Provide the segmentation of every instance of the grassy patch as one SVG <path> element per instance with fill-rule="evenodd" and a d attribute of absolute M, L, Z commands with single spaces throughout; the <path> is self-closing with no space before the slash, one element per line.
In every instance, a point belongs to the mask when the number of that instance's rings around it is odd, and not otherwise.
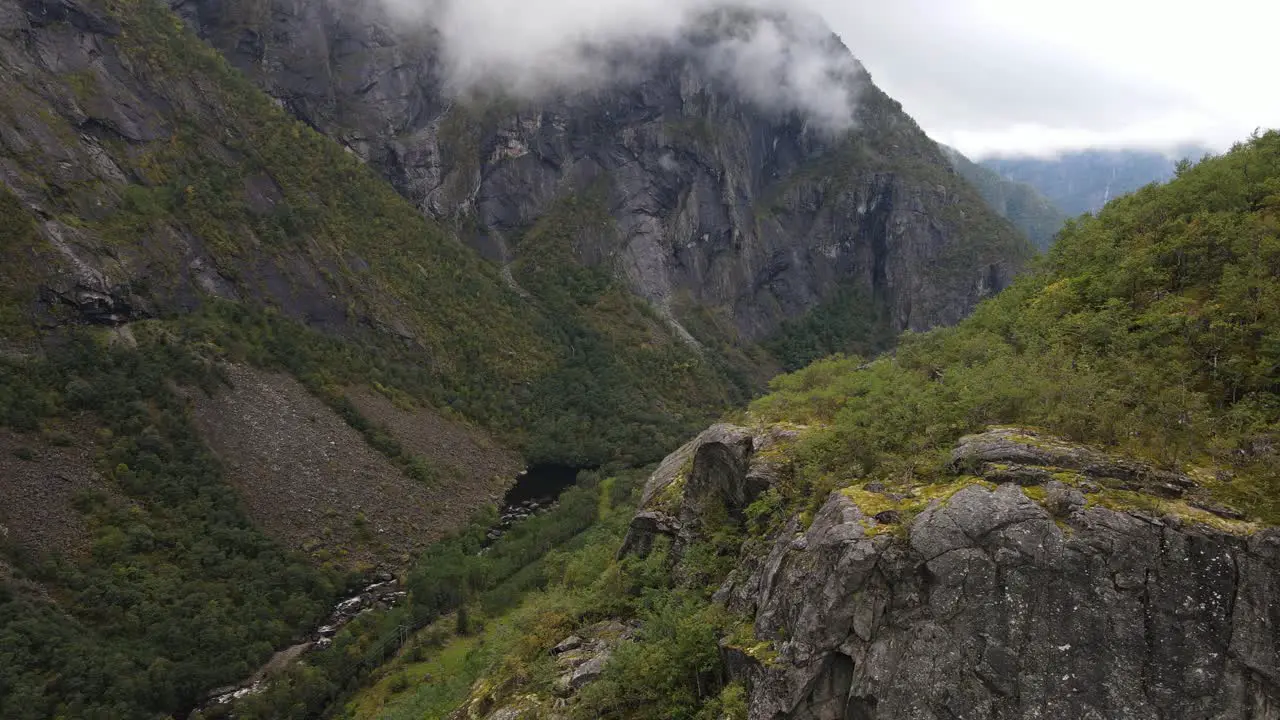
<path fill-rule="evenodd" d="M 399 657 L 384 668 L 382 678 L 356 695 L 343 709 L 342 717 L 352 720 L 435 720 L 446 717 L 464 701 L 485 665 L 483 657 L 475 651 L 481 639 L 473 637 L 454 637 L 427 660 L 415 663 Z"/>

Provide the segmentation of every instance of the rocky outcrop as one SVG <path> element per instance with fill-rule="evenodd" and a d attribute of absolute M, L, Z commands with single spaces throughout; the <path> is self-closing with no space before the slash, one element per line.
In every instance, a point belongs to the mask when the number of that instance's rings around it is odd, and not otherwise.
<path fill-rule="evenodd" d="M 1045 490 L 1011 482 L 996 485 L 961 478 L 954 493 L 912 507 L 906 496 L 901 533 L 869 516 L 874 492 L 833 492 L 806 530 L 793 518 L 731 576 L 717 596 L 733 610 L 753 616 L 755 637 L 771 641 L 775 652 L 762 659 L 726 647 L 730 672 L 750 686 L 750 718 L 862 719 L 875 718 L 1260 718 L 1280 715 L 1280 531 L 1227 522 L 1203 524 L 1176 511 L 1185 502 L 1155 499 L 1139 512 L 1103 508 L 1104 487 L 1085 493 L 1058 478 Z M 954 454 L 959 463 L 985 462 L 1073 468 L 1097 478 L 1136 483 L 1152 475 L 1142 463 L 1105 459 L 1096 451 L 1010 428 L 963 439 Z M 1169 479 L 1163 476 L 1152 488 L 1159 493 Z"/>
<path fill-rule="evenodd" d="M 753 429 L 720 423 L 710 428 L 666 458 L 646 482 L 639 511 L 634 516 L 619 552 L 619 558 L 632 554 L 647 556 L 658 536 L 671 537 L 673 562 L 677 561 L 686 546 L 701 536 L 702 522 L 714 506 L 721 508 L 732 518 L 740 520 L 745 509 L 778 480 L 783 465 L 766 451 L 795 438 L 796 432 L 784 428 Z"/>
<path fill-rule="evenodd" d="M 858 93 L 855 132 L 831 136 L 799 116 L 757 107 L 717 79 L 698 58 L 698 38 L 691 37 L 644 61 L 645 70 L 608 88 L 526 102 L 458 99 L 447 93 L 436 30 L 393 21 L 378 2 L 337 3 L 320 0 L 271 0 L 248 14 L 239 4 L 200 0 L 177 0 L 175 8 L 197 31 L 299 118 L 337 139 L 377 170 L 426 215 L 455 222 L 472 245 L 495 261 L 520 264 L 520 236 L 563 203 L 589 197 L 606 225 L 563 226 L 579 261 L 613 270 L 636 293 L 674 319 L 699 306 L 727 313 L 740 338 L 759 340 L 845 287 L 856 286 L 889 310 L 893 327 L 918 329 L 957 321 L 981 298 L 1001 289 L 1027 256 L 1025 244 L 954 171 L 937 146 L 859 69 L 850 82 Z"/>
<path fill-rule="evenodd" d="M 951 469 L 956 472 L 972 472 L 994 483 L 1013 483 L 1026 486 L 1049 485 L 1056 481 L 1064 481 L 1078 486 L 1086 492 L 1095 492 L 1105 488 L 1149 494 L 1163 498 L 1186 500 L 1191 506 L 1227 519 L 1242 520 L 1245 516 L 1236 510 L 1212 501 L 1204 487 L 1185 473 L 1162 469 L 1130 458 L 1120 457 L 1091 448 L 1063 441 L 1026 428 L 992 428 L 985 432 L 961 438 L 951 455 Z"/>
<path fill-rule="evenodd" d="M 1044 484 L 1063 471 L 1079 474 L 1107 486 L 1125 490 L 1149 492 L 1168 497 L 1180 497 L 1198 490 L 1197 484 L 1185 474 L 1161 470 L 1134 460 L 1114 457 L 1086 447 L 1061 441 L 1024 428 L 996 428 L 983 433 L 962 438 L 952 454 L 952 468 L 956 471 L 970 470 L 995 482 L 1013 482 L 1024 485 Z"/>
<path fill-rule="evenodd" d="M 477 682 L 466 702 L 449 716 L 451 720 L 514 720 L 540 718 L 563 720 L 569 716 L 568 706 L 579 691 L 600 677 L 613 654 L 621 644 L 634 640 L 641 623 L 634 621 L 628 623 L 615 620 L 605 620 L 583 627 L 551 648 L 550 653 L 560 674 L 552 684 L 550 696 L 520 691 L 528 679 L 509 677 L 499 683 L 488 679 Z"/>
<path fill-rule="evenodd" d="M 638 628 L 636 623 L 628 624 L 615 620 L 605 620 L 581 629 L 581 636 L 575 634 L 555 646 L 551 651 L 557 666 L 563 671 L 552 689 L 561 697 L 570 696 L 599 677 L 619 644 L 633 639 Z"/>

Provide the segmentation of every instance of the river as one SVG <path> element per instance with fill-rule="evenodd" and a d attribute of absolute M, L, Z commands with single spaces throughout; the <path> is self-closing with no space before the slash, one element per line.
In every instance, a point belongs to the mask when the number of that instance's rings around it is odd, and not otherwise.
<path fill-rule="evenodd" d="M 199 710 L 208 710 L 265 690 L 272 675 L 282 670 L 309 652 L 327 647 L 340 628 L 362 612 L 393 607 L 405 598 L 406 594 L 391 575 L 385 574 L 355 594 L 336 604 L 325 623 L 316 629 L 306 641 L 277 652 L 269 662 L 240 684 L 216 690 L 199 706 Z M 498 538 L 515 523 L 553 508 L 560 495 L 575 482 L 580 469 L 563 465 L 544 464 L 532 466 L 520 473 L 502 501 L 499 523 L 488 532 L 489 542 Z"/>

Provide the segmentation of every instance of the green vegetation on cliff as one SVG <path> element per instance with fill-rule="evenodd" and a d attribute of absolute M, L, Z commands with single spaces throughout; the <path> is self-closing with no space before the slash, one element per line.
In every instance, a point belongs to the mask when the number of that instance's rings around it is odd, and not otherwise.
<path fill-rule="evenodd" d="M 1050 246 L 1055 236 L 1068 219 L 1066 213 L 1059 209 L 1031 185 L 1006 179 L 993 170 L 973 162 L 953 148 L 941 146 L 943 151 L 961 176 L 975 187 L 990 207 L 1024 233 L 1038 249 L 1045 250 Z"/>
<path fill-rule="evenodd" d="M 96 417 L 102 489 L 82 491 L 74 501 L 89 521 L 87 557 L 40 556 L 13 549 L 15 572 L 48 592 L 38 592 L 26 583 L 0 595 L 0 716 L 13 719 L 163 717 L 191 703 L 208 689 L 243 677 L 281 646 L 320 618 L 347 578 L 338 570 L 318 569 L 272 545 L 239 511 L 237 499 L 187 417 L 186 402 L 173 387 L 175 380 L 201 391 L 215 389 L 220 381 L 215 370 L 195 356 L 161 339 L 142 341 L 141 351 L 105 347 L 84 333 L 67 339 L 53 360 L 40 363 L 0 362 L 0 425 L 71 440 L 63 429 Z"/>
<path fill-rule="evenodd" d="M 801 318 L 784 324 L 780 331 L 763 344 L 775 356 L 786 371 L 795 371 L 819 359 L 836 354 L 874 355 L 888 348 L 893 342 L 893 334 L 886 316 L 886 310 L 860 290 L 853 288 L 841 288 L 834 297 L 818 306 Z"/>
<path fill-rule="evenodd" d="M 612 460 L 633 466 L 658 459 L 654 449 L 670 450 L 707 420 L 707 409 L 727 407 L 746 400 L 751 389 L 734 375 L 725 362 L 686 343 L 656 311 L 627 290 L 608 266 L 587 267 L 579 258 L 578 243 L 587 237 L 608 238 L 617 234 L 606 208 L 603 187 L 582 196 L 561 201 L 527 231 L 516 245 L 512 276 L 543 310 L 542 334 L 568 350 L 560 365 L 534 382 L 524 414 L 537 432 L 526 451 L 533 460 L 550 459 L 593 467 Z"/>
<path fill-rule="evenodd" d="M 32 258 L 42 243 L 33 218 L 26 211 L 8 189 L 0 184 L 0 338 L 11 340 L 26 340 L 35 333 L 23 309 L 30 305 L 38 292 L 38 277 L 33 268 Z"/>
<path fill-rule="evenodd" d="M 895 354 L 866 365 L 857 358 L 833 358 L 774 381 L 773 393 L 751 406 L 756 419 L 820 425 L 805 441 L 808 475 L 816 493 L 864 479 L 927 479 L 936 474 L 956 437 L 991 424 L 1023 424 L 1143 457 L 1167 466 L 1214 466 L 1222 471 L 1204 481 L 1220 498 L 1268 522 L 1280 522 L 1280 465 L 1273 447 L 1280 427 L 1280 201 L 1280 133 L 1268 132 L 1222 156 L 1184 167 L 1168 186 L 1151 186 L 1111 204 L 1096 217 L 1070 222 L 1042 265 L 957 327 L 902 337 Z"/>
<path fill-rule="evenodd" d="M 368 685 L 333 713 L 344 720 L 440 720 L 447 717 L 481 718 L 497 707 L 521 707 L 534 713 L 548 712 L 567 666 L 547 651 L 559 642 L 578 633 L 614 646 L 609 664 L 562 713 L 573 720 L 669 718 L 673 720 L 745 720 L 745 703 L 739 685 L 726 685 L 718 641 L 727 635 L 742 633 L 742 622 L 709 602 L 710 595 L 724 568 L 678 579 L 672 577 L 665 539 L 648 559 L 614 557 L 633 513 L 640 474 L 628 473 L 600 484 L 601 499 L 611 498 L 611 504 L 596 514 L 589 530 L 554 549 L 513 579 L 531 571 L 538 581 L 513 594 L 506 583 L 473 597 L 466 630 L 460 631 L 457 614 L 418 633 L 395 657 L 368 677 Z M 727 525 L 720 530 L 720 542 L 735 549 L 743 537 Z M 716 553 L 705 541 L 692 547 L 689 554 L 706 560 Z M 459 558 L 438 563 L 454 571 L 482 561 Z M 688 568 L 712 569 L 697 559 L 683 563 Z M 455 597 L 450 607 L 458 607 L 463 599 Z M 415 602 L 424 587 L 415 585 Z M 301 717 L 282 713 L 263 717 Z M 437 563 L 423 562 L 429 573 Z M 637 620 L 623 625 L 616 618 Z"/>
<path fill-rule="evenodd" d="M 398 658 L 344 710 L 350 718 L 485 717 L 496 711 L 555 712 L 567 718 L 744 718 L 746 710 L 742 686 L 726 682 L 725 657 L 738 655 L 766 665 L 778 661 L 773 646 L 711 599 L 711 592 L 740 560 L 739 572 L 758 573 L 774 545 L 763 540 L 787 519 L 813 520 L 812 510 L 839 488 L 868 514 L 892 511 L 898 519 L 873 525 L 872 532 L 899 532 L 914 513 L 984 480 L 946 467 L 958 437 L 998 424 L 1029 426 L 1018 441 L 1047 448 L 1049 433 L 1186 472 L 1224 502 L 1267 524 L 1280 523 L 1280 459 L 1275 450 L 1280 413 L 1280 132 L 1253 138 L 1228 155 L 1183 168 L 1175 181 L 1114 202 L 1098 216 L 1069 224 L 1051 254 L 1030 274 L 955 328 L 905 336 L 894 353 L 869 362 L 839 355 L 775 380 L 772 393 L 752 404 L 747 418 L 795 437 L 781 446 L 757 445 L 757 459 L 778 468 L 776 483 L 735 519 L 720 505 L 697 498 L 697 527 L 683 526 L 693 542 L 673 565 L 664 536 L 646 560 L 613 558 L 623 528 L 605 523 L 594 528 L 590 546 L 549 555 L 545 586 L 493 621 L 476 637 L 450 640 L 443 651 Z M 549 650 L 571 634 L 591 639 L 601 623 L 638 622 L 630 639 L 612 645 L 610 660 L 579 687 L 565 688 L 565 668 Z M 1174 503 L 1141 493 L 1102 490 L 1089 502 L 1145 512 L 1179 512 Z M 684 467 L 658 497 L 685 492 Z M 1046 503 L 1051 492 L 1040 486 L 1025 489 L 1027 496 Z M 1195 520 L 1221 523 L 1222 518 L 1200 511 Z M 1248 532 L 1258 525 L 1241 522 L 1232 531 Z M 431 672 L 448 674 L 448 682 L 434 682 Z M 793 538 L 789 531 L 773 536 L 784 543 Z M 648 509 L 673 511 L 657 500 Z M 911 488 L 910 497 L 885 491 Z"/>
<path fill-rule="evenodd" d="M 249 720 L 299 720 L 319 716 L 362 681 L 374 683 L 379 695 L 405 673 L 404 666 L 434 666 L 450 674 L 432 679 L 431 687 L 398 699 L 398 704 L 409 704 L 417 716 L 442 716 L 462 701 L 478 673 L 504 657 L 491 647 L 473 648 L 475 634 L 496 635 L 503 649 L 519 637 L 501 622 L 514 609 L 527 604 L 526 596 L 556 584 L 566 571 L 585 578 L 586 570 L 568 571 L 568 566 L 611 557 L 615 537 L 628 519 L 641 473 L 633 471 L 607 477 L 584 471 L 554 509 L 523 522 L 486 547 L 485 534 L 497 520 L 494 514 L 478 516 L 467 530 L 430 547 L 407 574 L 411 600 L 388 612 L 368 613 L 342 630 L 330 648 L 310 654 L 260 694 L 234 705 L 235 716 Z M 225 716 L 232 708 L 224 706 L 204 713 L 208 720 Z M 404 684 L 386 694 L 401 695 L 411 688 Z M 357 697 L 353 705 L 367 704 L 368 697 Z"/>

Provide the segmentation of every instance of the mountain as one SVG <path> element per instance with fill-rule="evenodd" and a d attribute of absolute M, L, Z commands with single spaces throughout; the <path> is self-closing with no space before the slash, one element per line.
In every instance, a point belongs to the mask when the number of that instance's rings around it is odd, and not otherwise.
<path fill-rule="evenodd" d="M 627 468 L 657 460 L 706 423 L 755 394 L 769 374 L 839 350 L 879 351 L 900 331 L 956 322 L 1011 281 L 1031 254 L 1023 238 L 984 205 L 917 126 L 847 57 L 852 124 L 835 132 L 793 108 L 764 107 L 696 62 L 706 27 L 640 65 L 647 71 L 602 88 L 541 99 L 456 98 L 442 91 L 431 32 L 405 33 L 375 5 L 211 3 L 171 7 L 148 0 L 0 0 L 0 494 L 0 717 L 184 717 L 216 689 L 284 664 L 310 696 L 288 699 L 289 714 L 322 705 L 397 646 L 383 635 L 403 637 L 472 584 L 537 581 L 532 565 L 627 488 L 562 500 L 568 520 L 539 536 L 531 523 L 481 554 L 498 500 L 524 464 Z M 315 634 L 338 598 L 388 574 L 412 582 L 414 602 L 393 613 L 365 613 L 306 664 L 286 660 L 320 644 Z M 739 33 L 768 22 L 789 33 L 786 18 L 739 12 L 730 27 Z M 484 572 L 451 577 L 452 561 L 482 557 Z M 470 544 L 440 544 L 457 532 Z"/>
<path fill-rule="evenodd" d="M 1024 233 L 1039 250 L 1046 250 L 1051 245 L 1054 237 L 1066 222 L 1067 216 L 1030 184 L 1005 179 L 993 170 L 973 162 L 953 148 L 943 145 L 942 149 L 959 174 L 975 187 L 990 207 Z"/>
<path fill-rule="evenodd" d="M 479 584 L 451 605 L 468 609 L 416 637 L 337 712 L 346 718 L 804 718 L 1201 717 L 1267 717 L 1280 703 L 1272 671 L 1280 657 L 1275 618 L 1280 582 L 1279 405 L 1280 132 L 1271 131 L 1183 171 L 1167 185 L 1146 187 L 1066 227 L 1043 263 L 957 326 L 904 337 L 891 356 L 830 358 L 773 381 L 771 394 L 693 438 L 647 475 L 584 476 L 577 491 L 598 508 L 580 541 L 565 543 L 536 566 L 544 584 L 514 598 L 509 584 Z"/>
<path fill-rule="evenodd" d="M 840 41 L 780 16 L 761 13 L 713 14 L 679 40 L 643 59 L 649 70 L 586 93 L 562 93 L 535 102 L 506 95 L 450 98 L 441 68 L 441 38 L 430 29 L 404 29 L 379 3 L 333 4 L 277 0 L 261 13 L 244 13 L 234 4 L 187 0 L 177 10 L 236 66 L 303 121 L 346 145 L 427 215 L 457 226 L 463 240 L 525 282 L 531 254 L 545 252 L 547 218 L 558 217 L 559 242 L 574 261 L 621 278 L 632 292 L 705 344 L 762 340 L 847 287 L 855 288 L 885 311 L 892 330 L 956 322 L 979 297 L 1005 284 L 1025 255 L 1006 225 L 992 218 L 900 106 L 880 92 Z M 836 58 L 837 86 L 854 96 L 855 132 L 828 132 L 794 111 L 764 110 L 710 72 L 708 54 L 721 34 L 778 36 L 786 43 L 816 43 Z M 605 230 L 579 227 L 587 216 L 612 224 Z"/>
<path fill-rule="evenodd" d="M 1053 158 L 1011 156 L 987 158 L 978 163 L 1006 180 L 1032 186 L 1069 216 L 1097 212 L 1110 200 L 1134 191 L 1150 183 L 1166 182 L 1174 176 L 1177 163 L 1182 158 L 1198 159 L 1212 153 L 1202 148 L 1186 147 L 1171 153 L 1136 150 L 1089 150 L 1065 153 Z"/>

